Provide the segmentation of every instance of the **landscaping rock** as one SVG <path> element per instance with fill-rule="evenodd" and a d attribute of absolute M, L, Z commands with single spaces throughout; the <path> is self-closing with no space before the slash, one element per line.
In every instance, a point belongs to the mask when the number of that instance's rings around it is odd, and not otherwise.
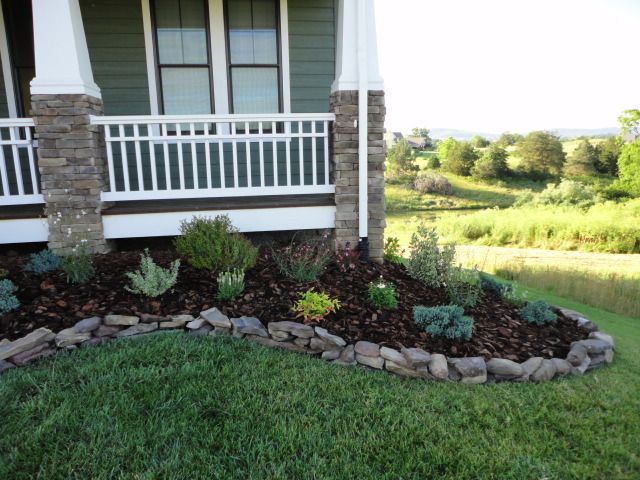
<path fill-rule="evenodd" d="M 156 323 L 165 322 L 170 320 L 169 317 L 161 316 L 150 314 L 145 313 L 140 315 L 140 321 L 144 323 Z"/>
<path fill-rule="evenodd" d="M 302 353 L 308 353 L 306 349 L 303 347 L 298 346 L 292 343 L 282 342 L 278 342 L 260 335 L 247 335 L 246 339 L 260 344 L 269 347 L 279 349 L 287 350 Z"/>
<path fill-rule="evenodd" d="M 211 309 L 204 311 L 200 313 L 200 317 L 205 320 L 214 327 L 230 329 L 232 328 L 232 324 L 228 317 L 221 312 L 216 308 L 211 308 Z"/>
<path fill-rule="evenodd" d="M 128 337 L 142 334 L 151 333 L 159 328 L 159 323 L 140 323 L 119 332 L 114 336 L 117 338 Z"/>
<path fill-rule="evenodd" d="M 580 375 L 584 374 L 587 370 L 590 364 L 591 360 L 589 356 L 585 356 L 585 357 L 580 365 L 576 366 L 572 366 L 571 373 L 571 374 L 576 375 Z"/>
<path fill-rule="evenodd" d="M 67 347 L 71 345 L 75 345 L 83 342 L 91 338 L 92 335 L 91 332 L 82 333 L 78 333 L 75 331 L 75 327 L 74 327 L 63 330 L 56 335 L 55 340 L 56 346 L 59 348 Z"/>
<path fill-rule="evenodd" d="M 209 335 L 213 330 L 214 332 L 214 327 L 209 324 L 209 323 L 205 322 L 200 328 L 192 330 L 189 330 L 189 334 L 194 335 L 204 336 Z"/>
<path fill-rule="evenodd" d="M 191 315 L 185 314 L 181 314 L 183 315 L 170 315 L 167 319 L 160 322 L 161 323 L 169 323 L 180 324 L 183 326 L 190 322 L 194 321 L 194 317 Z"/>
<path fill-rule="evenodd" d="M 139 318 L 135 316 L 111 315 L 107 315 L 104 319 L 104 325 L 111 326 L 131 326 L 139 324 Z"/>
<path fill-rule="evenodd" d="M 292 340 L 295 337 L 289 333 L 281 331 L 277 331 L 271 332 L 272 331 L 268 332 L 271 334 L 272 339 L 279 342 Z"/>
<path fill-rule="evenodd" d="M 355 357 L 357 362 L 363 365 L 376 369 L 382 369 L 384 365 L 385 361 L 382 357 L 373 357 L 360 354 L 356 352 Z"/>
<path fill-rule="evenodd" d="M 8 344 L 12 342 L 11 341 L 5 338 L 5 339 L 0 340 L 0 347 Z"/>
<path fill-rule="evenodd" d="M 198 318 L 198 319 L 192 321 L 186 324 L 187 329 L 192 331 L 197 330 L 201 328 L 206 324 L 208 323 L 207 321 L 202 318 Z"/>
<path fill-rule="evenodd" d="M 607 350 L 604 355 L 605 355 L 605 363 L 609 364 L 613 362 L 614 356 L 614 351 L 612 350 Z"/>
<path fill-rule="evenodd" d="M 407 360 L 403 354 L 396 350 L 390 348 L 384 347 L 380 347 L 380 356 L 386 360 L 392 362 L 396 365 L 406 368 L 411 368 Z"/>
<path fill-rule="evenodd" d="M 380 348 L 377 344 L 366 341 L 360 341 L 355 344 L 355 352 L 361 356 L 374 357 L 379 357 L 380 353 Z"/>
<path fill-rule="evenodd" d="M 112 336 L 118 333 L 121 329 L 120 327 L 114 326 L 101 325 L 98 329 L 93 332 L 93 334 L 97 337 L 107 337 Z"/>
<path fill-rule="evenodd" d="M 226 328 L 215 327 L 212 331 L 208 332 L 210 336 L 230 336 L 231 334 L 231 330 Z"/>
<path fill-rule="evenodd" d="M 590 321 L 586 318 L 579 312 L 559 307 L 555 307 L 557 311 L 566 317 L 574 321 L 579 325 L 591 332 L 599 331 L 597 325 Z"/>
<path fill-rule="evenodd" d="M 576 367 L 581 365 L 584 361 L 587 356 L 587 350 L 585 346 L 579 343 L 572 344 L 572 346 L 570 351 L 567 356 L 567 360 L 572 366 Z"/>
<path fill-rule="evenodd" d="M 588 355 L 591 356 L 594 354 L 604 354 L 605 351 L 612 349 L 612 345 L 608 342 L 603 340 L 595 339 L 588 339 L 586 340 L 582 340 L 578 342 L 574 342 L 571 346 L 573 350 L 574 345 L 581 345 L 585 347 Z"/>
<path fill-rule="evenodd" d="M 109 340 L 105 337 L 94 337 L 80 344 L 80 347 L 84 348 L 85 347 L 91 347 L 99 345 Z"/>
<path fill-rule="evenodd" d="M 185 328 L 186 322 L 182 320 L 171 320 L 167 321 L 161 322 L 159 324 L 159 329 L 165 330 L 176 329 L 180 329 Z"/>
<path fill-rule="evenodd" d="M 99 317 L 91 317 L 78 322 L 74 325 L 73 330 L 77 333 L 85 333 L 92 332 L 100 327 L 102 323 L 102 319 Z"/>
<path fill-rule="evenodd" d="M 310 339 L 309 345 L 310 349 L 316 352 L 329 351 L 337 349 L 335 345 L 326 343 L 325 341 L 317 337 L 315 337 Z"/>
<path fill-rule="evenodd" d="M 430 354 L 423 350 L 419 348 L 402 348 L 401 352 L 405 358 L 409 366 L 413 368 L 428 366 L 431 356 Z"/>
<path fill-rule="evenodd" d="M 448 376 L 448 364 L 447 360 L 445 356 L 441 354 L 432 354 L 429 362 L 428 367 L 429 373 L 438 379 L 445 380 Z"/>
<path fill-rule="evenodd" d="M 48 329 L 44 328 L 40 328 L 26 335 L 26 336 L 4 345 L 0 347 L 0 360 L 4 360 L 18 354 L 32 349 L 44 343 L 49 342 L 55 338 L 55 334 Z"/>
<path fill-rule="evenodd" d="M 1 374 L 9 370 L 10 369 L 15 368 L 15 365 L 5 360 L 0 360 L 0 374 Z"/>
<path fill-rule="evenodd" d="M 554 358 L 550 360 L 553 362 L 556 369 L 556 376 L 564 376 L 570 373 L 573 366 L 566 360 L 558 358 Z"/>
<path fill-rule="evenodd" d="M 465 357 L 463 358 L 449 359 L 449 363 L 453 364 L 455 368 L 460 374 L 462 377 L 461 382 L 465 384 L 476 384 L 485 383 L 487 379 L 487 371 L 486 364 L 483 357 Z"/>
<path fill-rule="evenodd" d="M 328 361 L 336 360 L 340 357 L 341 351 L 339 350 L 330 350 L 332 351 L 327 351 L 323 352 L 321 358 Z"/>
<path fill-rule="evenodd" d="M 340 356 L 334 363 L 341 365 L 347 366 L 351 366 L 356 364 L 355 355 L 355 350 L 354 345 L 347 345 L 343 350 L 340 355 Z"/>
<path fill-rule="evenodd" d="M 295 344 L 302 347 L 308 347 L 310 344 L 311 339 L 305 338 L 297 338 L 292 342 Z"/>
<path fill-rule="evenodd" d="M 57 351 L 53 348 L 47 343 L 43 343 L 32 349 L 21 353 L 14 356 L 10 358 L 11 363 L 12 363 L 16 366 L 24 366 L 40 358 L 48 357 L 52 355 Z"/>
<path fill-rule="evenodd" d="M 236 333 L 244 335 L 256 335 L 267 338 L 269 337 L 268 333 L 266 329 L 259 319 L 252 317 L 244 317 L 230 319 L 233 326 L 234 336 Z"/>
<path fill-rule="evenodd" d="M 423 376 L 421 373 L 406 366 L 406 360 L 405 365 L 401 365 L 394 362 L 390 360 L 385 360 L 385 366 L 386 370 L 403 377 L 418 378 L 422 378 Z"/>
<path fill-rule="evenodd" d="M 512 378 L 521 377 L 524 372 L 522 367 L 519 363 L 506 359 L 493 358 L 486 362 L 487 371 L 492 374 L 502 377 Z"/>
<path fill-rule="evenodd" d="M 538 369 L 530 376 L 530 380 L 536 382 L 540 382 L 549 381 L 553 379 L 556 373 L 556 367 L 554 363 L 550 360 L 544 359 Z"/>
<path fill-rule="evenodd" d="M 316 335 L 328 344 L 332 344 L 336 346 L 341 348 L 346 346 L 346 341 L 340 337 L 329 333 L 326 329 L 319 327 L 315 327 L 315 331 Z"/>
<path fill-rule="evenodd" d="M 273 335 L 275 332 L 286 333 L 301 338 L 310 338 L 314 337 L 314 331 L 313 327 L 299 323 L 295 322 L 287 321 L 283 321 L 279 322 L 272 322 L 268 324 L 268 329 L 269 333 Z"/>
<path fill-rule="evenodd" d="M 610 344 L 612 349 L 616 348 L 615 347 L 615 343 L 613 337 L 603 332 L 591 332 L 589 336 L 590 339 L 594 339 L 604 341 Z"/>
<path fill-rule="evenodd" d="M 543 359 L 542 357 L 533 357 L 520 364 L 523 370 L 523 375 L 524 379 L 527 379 L 541 366 Z"/>

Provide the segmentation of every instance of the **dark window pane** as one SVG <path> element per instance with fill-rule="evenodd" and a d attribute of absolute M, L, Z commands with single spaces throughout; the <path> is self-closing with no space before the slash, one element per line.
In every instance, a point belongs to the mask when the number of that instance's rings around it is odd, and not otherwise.
<path fill-rule="evenodd" d="M 233 105 L 234 113 L 277 113 L 279 109 L 278 72 L 277 68 L 264 68 L 232 68 L 231 77 L 232 75 Z"/>
<path fill-rule="evenodd" d="M 155 5 L 156 23 L 159 63 L 164 64 L 208 64 L 206 25 L 205 19 L 206 13 L 204 0 L 156 0 Z"/>
<path fill-rule="evenodd" d="M 211 113 L 211 105 L 209 79 L 209 72 L 208 68 L 199 67 L 189 68 L 182 68 L 162 67 L 161 74 L 164 114 L 207 114 Z"/>

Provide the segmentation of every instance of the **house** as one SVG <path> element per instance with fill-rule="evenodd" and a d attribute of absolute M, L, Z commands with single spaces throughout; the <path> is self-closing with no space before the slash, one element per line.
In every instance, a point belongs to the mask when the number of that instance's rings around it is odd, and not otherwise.
<path fill-rule="evenodd" d="M 374 0 L 42 0 L 22 1 L 2 0 L 0 16 L 0 59 L 2 66 L 0 107 L 0 244 L 47 241 L 50 248 L 64 253 L 82 241 L 97 253 L 107 251 L 111 239 L 177 235 L 180 221 L 195 215 L 228 214 L 236 226 L 246 232 L 333 228 L 338 242 L 357 244 L 376 261 L 382 258 L 384 219 L 384 91 L 378 68 Z"/>
<path fill-rule="evenodd" d="M 412 149 L 417 150 L 424 150 L 426 147 L 426 143 L 424 138 L 423 137 L 415 136 L 407 136 L 406 139 Z"/>
<path fill-rule="evenodd" d="M 392 147 L 396 144 L 402 139 L 404 138 L 403 134 L 400 132 L 394 132 L 385 130 L 385 141 L 388 149 Z"/>

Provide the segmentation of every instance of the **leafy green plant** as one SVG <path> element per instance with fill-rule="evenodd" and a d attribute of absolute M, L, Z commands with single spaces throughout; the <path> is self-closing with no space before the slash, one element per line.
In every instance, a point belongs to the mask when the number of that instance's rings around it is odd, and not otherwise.
<path fill-rule="evenodd" d="M 141 254 L 140 270 L 126 273 L 126 275 L 131 281 L 131 287 L 125 286 L 126 290 L 132 293 L 144 295 L 148 297 L 155 298 L 163 294 L 173 287 L 176 283 L 180 264 L 180 260 L 175 260 L 168 269 L 164 269 L 156 264 L 151 257 L 148 249 L 145 249 L 144 254 Z"/>
<path fill-rule="evenodd" d="M 412 236 L 410 246 L 410 255 L 407 267 L 408 272 L 412 277 L 433 288 L 437 288 L 444 285 L 452 266 L 455 254 L 455 246 L 449 245 L 439 248 L 438 243 L 439 238 L 435 229 L 430 229 L 423 225 L 420 225 Z"/>
<path fill-rule="evenodd" d="M 223 301 L 232 300 L 241 295 L 245 288 L 244 277 L 244 272 L 239 269 L 234 269 L 233 271 L 223 272 L 218 275 L 217 282 L 218 289 L 217 296 L 218 299 Z"/>
<path fill-rule="evenodd" d="M 483 272 L 480 272 L 480 285 L 483 291 L 493 293 L 502 299 L 509 295 L 513 294 L 514 288 L 513 284 L 500 282 L 496 280 L 491 276 Z"/>
<path fill-rule="evenodd" d="M 210 270 L 214 272 L 227 271 L 237 268 L 244 270 L 252 268 L 256 262 L 258 251 L 249 240 L 238 232 L 227 215 L 220 215 L 213 218 L 194 216 L 191 220 L 182 222 L 180 226 L 181 236 L 175 240 L 176 249 L 180 255 L 186 257 L 188 263 L 195 268 Z"/>
<path fill-rule="evenodd" d="M 553 323 L 557 320 L 557 315 L 553 312 L 545 301 L 541 300 L 536 300 L 538 301 L 528 303 L 519 311 L 521 316 L 529 323 L 540 326 Z"/>
<path fill-rule="evenodd" d="M 305 323 L 322 320 L 329 314 L 335 312 L 340 309 L 341 305 L 340 300 L 331 298 L 325 293 L 315 292 L 313 288 L 301 294 L 300 299 L 293 305 L 293 311 L 297 313 L 297 317 L 302 317 Z"/>
<path fill-rule="evenodd" d="M 31 254 L 29 262 L 23 267 L 24 271 L 34 273 L 39 275 L 57 270 L 61 267 L 61 258 L 51 250 L 46 249 L 37 253 Z"/>
<path fill-rule="evenodd" d="M 332 260 L 333 254 L 327 240 L 327 236 L 324 236 L 320 239 L 313 240 L 302 242 L 296 242 L 295 239 L 286 247 L 279 249 L 271 249 L 272 256 L 280 273 L 293 280 L 303 283 L 310 282 L 318 279 L 326 267 Z"/>
<path fill-rule="evenodd" d="M 471 339 L 473 332 L 473 318 L 464 315 L 464 308 L 455 305 L 430 307 L 416 306 L 413 313 L 415 323 L 424 328 L 427 333 L 436 337 L 442 337 L 456 341 L 467 341 Z"/>
<path fill-rule="evenodd" d="M 462 307 L 471 307 L 475 306 L 479 298 L 481 291 L 481 282 L 479 274 L 476 269 L 466 269 L 460 266 L 450 268 L 446 279 L 445 288 L 451 302 Z"/>
<path fill-rule="evenodd" d="M 399 239 L 396 237 L 387 237 L 385 241 L 384 248 L 384 260 L 388 262 L 398 264 L 402 264 L 403 259 L 404 251 L 400 246 Z"/>
<path fill-rule="evenodd" d="M 384 308 L 391 309 L 397 308 L 398 304 L 397 294 L 394 285 L 380 277 L 378 281 L 370 283 L 368 287 L 368 299 L 376 308 L 380 309 Z"/>
<path fill-rule="evenodd" d="M 4 314 L 17 309 L 20 307 L 20 302 L 14 294 L 18 289 L 12 281 L 7 279 L 2 279 L 4 280 L 0 280 L 0 314 Z"/>
<path fill-rule="evenodd" d="M 94 257 L 92 253 L 88 250 L 87 245 L 83 243 L 73 248 L 71 253 L 61 258 L 61 267 L 66 275 L 68 283 L 83 284 L 87 282 L 95 276 Z"/>

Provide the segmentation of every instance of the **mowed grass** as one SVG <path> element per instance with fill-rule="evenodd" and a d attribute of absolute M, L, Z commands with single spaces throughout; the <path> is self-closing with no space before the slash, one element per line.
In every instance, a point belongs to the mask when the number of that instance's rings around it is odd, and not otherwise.
<path fill-rule="evenodd" d="M 384 373 L 337 366 L 296 354 L 275 351 L 244 341 L 177 334 L 155 335 L 62 354 L 25 369 L 13 370 L 0 377 L 0 477 L 15 480 L 36 478 L 57 479 L 165 478 L 214 479 L 420 479 L 427 478 L 460 479 L 498 478 L 503 479 L 635 479 L 640 475 L 640 334 L 640 326 L 637 321 L 585 307 L 584 312 L 617 338 L 616 362 L 602 370 L 542 385 L 520 384 L 473 386 L 405 380 Z M 582 309 L 581 305 L 564 302 L 565 306 Z"/>

